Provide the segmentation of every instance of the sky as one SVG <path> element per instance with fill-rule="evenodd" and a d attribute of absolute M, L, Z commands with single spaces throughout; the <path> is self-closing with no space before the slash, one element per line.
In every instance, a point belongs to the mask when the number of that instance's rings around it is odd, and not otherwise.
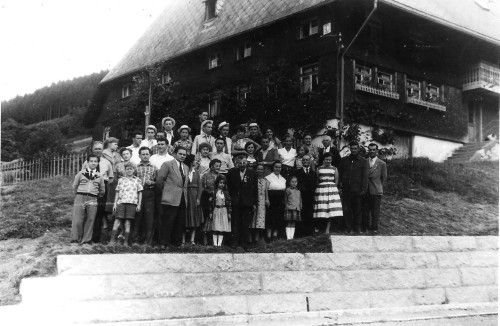
<path fill-rule="evenodd" d="M 0 0 L 0 100 L 8 100 L 17 96 L 31 93 L 40 88 L 62 81 L 112 68 L 164 9 L 166 0 L 87 0 L 83 1 L 69 0 Z"/>

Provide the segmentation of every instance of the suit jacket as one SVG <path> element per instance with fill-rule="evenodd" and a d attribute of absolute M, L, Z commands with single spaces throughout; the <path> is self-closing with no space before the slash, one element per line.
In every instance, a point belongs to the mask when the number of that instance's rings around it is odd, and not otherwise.
<path fill-rule="evenodd" d="M 254 170 L 247 168 L 244 176 L 244 180 L 241 180 L 240 174 L 240 170 L 237 168 L 232 168 L 227 174 L 227 182 L 229 194 L 231 197 L 231 201 L 233 206 L 249 207 L 257 206 L 258 202 L 258 181 L 256 173 Z"/>
<path fill-rule="evenodd" d="M 370 195 L 383 195 L 383 186 L 387 177 L 387 170 L 386 163 L 379 158 L 377 158 L 372 168 L 370 166 L 369 173 L 368 189 Z"/>
<path fill-rule="evenodd" d="M 300 191 L 302 195 L 302 199 L 305 206 L 308 204 L 313 203 L 314 199 L 315 192 L 316 186 L 316 179 L 317 177 L 315 172 L 310 168 L 308 173 L 305 172 L 303 168 L 297 170 L 293 173 L 297 178 L 298 183 L 297 187 Z"/>
<path fill-rule="evenodd" d="M 330 150 L 329 151 L 332 155 L 332 165 L 338 168 L 339 168 L 341 159 L 340 153 L 339 153 L 338 149 L 333 146 L 330 146 Z M 319 148 L 318 151 L 318 165 L 316 166 L 321 166 L 323 165 L 324 153 L 324 148 Z"/>
<path fill-rule="evenodd" d="M 369 165 L 368 161 L 359 155 L 352 157 L 349 155 L 341 159 L 339 170 L 339 188 L 349 192 L 359 194 L 362 192 L 367 192 L 368 188 L 368 181 Z"/>
<path fill-rule="evenodd" d="M 184 195 L 184 200 L 187 200 L 188 173 L 189 169 L 183 162 L 182 165 L 185 177 L 184 183 L 182 180 L 181 174 L 178 166 L 178 162 L 176 159 L 169 161 L 164 163 L 158 173 L 156 180 L 156 188 L 162 192 L 161 205 L 179 206 L 181 201 L 182 195 Z"/>
<path fill-rule="evenodd" d="M 279 155 L 276 148 L 269 149 L 264 158 L 263 156 L 262 149 L 257 155 L 259 163 L 260 162 L 273 162 L 279 160 L 280 160 Z M 266 165 L 264 165 L 264 176 L 266 176 L 272 173 L 272 166 Z"/>

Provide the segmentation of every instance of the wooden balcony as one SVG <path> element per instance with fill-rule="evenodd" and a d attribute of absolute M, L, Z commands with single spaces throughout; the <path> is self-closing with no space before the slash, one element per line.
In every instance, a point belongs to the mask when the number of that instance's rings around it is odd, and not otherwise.
<path fill-rule="evenodd" d="M 475 90 L 477 89 L 490 91 L 495 93 L 500 94 L 500 69 L 490 64 L 483 62 L 481 62 L 469 68 L 466 72 L 463 79 L 463 91 Z"/>
<path fill-rule="evenodd" d="M 395 99 L 399 99 L 400 97 L 399 93 L 394 92 L 377 88 L 375 87 L 359 84 L 355 84 L 355 90 L 359 90 L 373 94 L 390 98 Z"/>
<path fill-rule="evenodd" d="M 446 106 L 436 103 L 423 100 L 416 98 L 408 97 L 406 102 L 425 107 L 435 109 L 441 111 L 446 111 Z"/>

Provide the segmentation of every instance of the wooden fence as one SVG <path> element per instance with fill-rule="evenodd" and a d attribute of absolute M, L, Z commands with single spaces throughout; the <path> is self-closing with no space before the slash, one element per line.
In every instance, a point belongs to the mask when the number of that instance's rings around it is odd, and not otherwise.
<path fill-rule="evenodd" d="M 83 163 L 86 160 L 87 154 L 85 153 L 66 155 L 44 159 L 37 159 L 30 161 L 26 161 L 22 159 L 6 163 L 2 162 L 1 165 L 1 179 L 2 185 L 7 185 L 34 180 L 47 179 L 62 175 L 74 175 L 81 170 Z"/>

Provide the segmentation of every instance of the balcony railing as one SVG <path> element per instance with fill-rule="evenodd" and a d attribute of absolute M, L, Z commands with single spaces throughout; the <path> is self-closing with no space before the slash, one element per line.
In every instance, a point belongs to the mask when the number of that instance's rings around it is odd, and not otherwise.
<path fill-rule="evenodd" d="M 399 93 L 381 89 L 374 87 L 366 85 L 359 84 L 355 84 L 355 89 L 374 94 L 394 99 L 399 99 L 400 96 Z"/>
<path fill-rule="evenodd" d="M 436 103 L 423 100 L 416 98 L 408 97 L 406 102 L 414 104 L 428 108 L 430 108 L 442 111 L 446 111 L 446 106 Z"/>
<path fill-rule="evenodd" d="M 469 68 L 467 72 L 465 73 L 463 81 L 463 91 L 478 89 L 483 89 L 500 94 L 500 69 L 484 62 L 481 62 Z"/>

